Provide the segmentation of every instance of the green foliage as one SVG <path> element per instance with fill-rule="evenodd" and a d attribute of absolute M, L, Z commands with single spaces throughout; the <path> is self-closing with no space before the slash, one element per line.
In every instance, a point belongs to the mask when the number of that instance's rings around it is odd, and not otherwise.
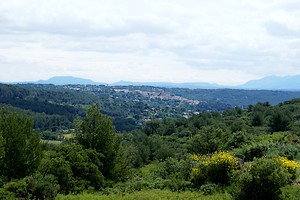
<path fill-rule="evenodd" d="M 219 153 L 214 153 L 208 161 L 204 163 L 207 167 L 207 172 L 208 180 L 211 182 L 223 185 L 228 185 L 232 174 L 234 170 L 237 170 L 239 166 L 238 161 L 238 160 L 235 156 L 228 152 L 217 152 Z"/>
<path fill-rule="evenodd" d="M 55 151 L 48 154 L 42 161 L 39 167 L 40 173 L 44 176 L 48 175 L 52 175 L 56 178 L 58 183 L 60 187 L 60 192 L 67 194 L 71 192 L 78 193 L 88 189 L 92 187 L 97 190 L 104 185 L 104 178 L 101 172 L 103 166 L 101 160 L 102 155 L 91 149 L 84 149 L 79 145 L 71 144 L 73 145 L 62 145 L 55 147 Z"/>
<path fill-rule="evenodd" d="M 43 131 L 41 134 L 41 139 L 48 140 L 59 140 L 63 138 L 62 133 L 55 132 L 47 130 L 48 131 Z"/>
<path fill-rule="evenodd" d="M 61 195 L 57 196 L 56 200 L 87 200 L 85 199 L 94 200 L 111 200 L 115 199 L 124 200 L 151 200 L 155 199 L 166 200 L 181 200 L 179 199 L 186 200 L 184 199 L 194 200 L 198 199 L 205 200 L 232 200 L 232 197 L 228 194 L 227 193 L 223 194 L 217 194 L 204 196 L 204 195 L 199 194 L 199 192 L 193 192 L 189 191 L 181 192 L 174 192 L 167 190 L 162 190 L 156 189 L 154 190 L 147 190 L 139 191 L 131 193 L 123 194 L 114 194 L 106 195 L 92 194 L 70 195 L 65 196 Z"/>
<path fill-rule="evenodd" d="M 26 177 L 23 179 L 16 181 L 12 181 L 5 184 L 0 190 L 0 198 L 3 199 L 54 199 L 58 192 L 59 188 L 59 186 L 56 181 L 54 176 L 49 175 L 44 177 L 39 174 L 34 174 L 34 175 Z"/>
<path fill-rule="evenodd" d="M 111 172 L 112 176 L 112 179 L 117 182 L 121 181 L 125 181 L 131 177 L 132 176 L 131 169 L 131 164 L 130 166 L 131 158 L 130 151 L 125 151 L 122 146 L 119 149 L 115 159 L 115 163 L 114 167 Z"/>
<path fill-rule="evenodd" d="M 32 175 L 24 178 L 23 180 L 27 183 L 26 191 L 31 195 L 31 198 L 38 199 L 54 199 L 58 193 L 60 188 L 55 177 L 53 175 L 49 175 L 43 176 L 41 174 L 37 173 L 37 174 Z"/>
<path fill-rule="evenodd" d="M 156 150 L 154 154 L 155 159 L 160 160 L 162 161 L 172 157 L 174 157 L 174 150 L 167 144 L 164 143 L 160 145 L 159 149 Z"/>
<path fill-rule="evenodd" d="M 234 149 L 247 144 L 250 140 L 250 137 L 248 133 L 244 131 L 239 131 L 235 132 L 232 132 L 234 133 L 230 134 L 228 139 L 227 140 L 225 147 L 227 149 Z"/>
<path fill-rule="evenodd" d="M 270 109 L 270 104 L 268 102 L 264 103 L 259 102 L 253 106 L 249 106 L 249 108 L 248 108 L 251 113 L 251 122 L 252 126 L 261 126 L 265 124 L 266 118 L 267 115 Z"/>
<path fill-rule="evenodd" d="M 235 154 L 240 158 L 247 162 L 247 161 L 251 161 L 255 158 L 260 158 L 266 155 L 267 155 L 268 151 L 270 147 L 270 143 L 265 141 L 263 141 L 259 143 L 255 143 L 243 146 L 244 147 L 235 150 Z"/>
<path fill-rule="evenodd" d="M 284 131 L 288 130 L 290 127 L 291 117 L 290 119 L 289 112 L 285 111 L 285 112 L 278 108 L 273 108 L 270 120 L 269 125 L 271 132 L 275 132 Z"/>
<path fill-rule="evenodd" d="M 115 158 L 117 154 L 119 147 L 119 142 L 115 138 L 115 134 L 113 125 L 111 119 L 100 113 L 98 106 L 95 105 L 90 108 L 87 111 L 86 117 L 82 121 L 78 123 L 79 127 L 77 127 L 77 131 L 75 136 L 75 140 L 85 148 L 88 149 L 93 149 L 104 156 L 102 160 L 103 164 L 103 170 L 102 172 L 105 177 L 112 177 L 111 171 L 114 167 L 115 163 Z"/>
<path fill-rule="evenodd" d="M 211 126 L 202 129 L 190 140 L 189 145 L 189 150 L 191 153 L 200 154 L 205 154 L 212 153 L 218 150 L 222 150 L 220 149 L 222 142 L 223 144 L 222 138 L 223 140 L 223 135 L 225 134 L 223 130 L 219 128 L 215 128 Z"/>
<path fill-rule="evenodd" d="M 236 172 L 233 180 L 232 191 L 233 197 L 236 199 L 248 199 L 246 200 L 267 199 L 273 200 L 279 199 L 280 192 L 280 188 L 286 186 L 291 180 L 291 175 L 281 164 L 278 159 L 270 158 L 260 158 L 258 159 L 254 159 L 254 161 L 245 166 L 243 170 Z"/>
<path fill-rule="evenodd" d="M 196 185 L 195 186 L 199 187 L 206 182 L 209 182 L 219 184 L 223 186 L 229 184 L 231 176 L 234 170 L 237 170 L 239 167 L 238 159 L 235 156 L 228 152 L 226 152 L 220 151 L 222 152 L 217 152 L 213 154 L 210 156 L 200 156 L 194 155 L 193 157 L 196 163 L 196 165 L 192 170 L 191 174 L 192 178 L 192 182 Z"/>
<path fill-rule="evenodd" d="M 33 124 L 32 120 L 25 116 L 16 113 L 4 112 L 0 117 L 0 133 L 2 133 L 2 137 L 0 137 L 2 143 L 0 146 L 4 147 L 5 152 L 3 157 L 3 149 L 1 153 L 2 155 L 0 165 L 1 163 L 0 173 L 4 176 L 9 180 L 22 178 L 28 175 L 36 170 L 39 164 L 42 154 L 40 143 L 40 139 L 39 135 L 32 133 L 32 128 Z"/>
<path fill-rule="evenodd" d="M 136 168 L 144 166 L 146 164 L 148 164 L 156 159 L 164 159 L 168 157 L 172 153 L 168 145 L 167 148 L 166 146 L 167 152 L 161 152 L 161 145 L 162 141 L 160 137 L 157 135 L 152 135 L 148 136 L 144 133 L 140 131 L 134 131 L 132 132 L 124 135 L 123 144 L 125 148 L 124 150 L 126 151 L 129 156 L 128 158 L 130 162 L 130 166 Z M 167 144 L 162 144 L 165 145 Z"/>
<path fill-rule="evenodd" d="M 0 195 L 1 199 L 28 199 L 32 196 L 26 191 L 27 184 L 25 180 L 19 180 L 17 181 L 12 181 L 5 184 L 0 190 Z"/>
<path fill-rule="evenodd" d="M 264 96 L 285 98 L 290 94 L 282 92 L 219 90 L 201 90 L 171 89 L 148 87 L 71 86 L 35 85 L 14 86 L 0 85 L 0 102 L 11 105 L 1 105 L 0 132 L 0 198 L 52 199 L 58 194 L 78 194 L 84 192 L 100 192 L 109 196 L 82 195 L 78 198 L 136 198 L 148 194 L 153 199 L 158 199 L 150 192 L 144 191 L 151 188 L 158 194 L 162 190 L 180 191 L 197 190 L 197 198 L 206 198 L 201 194 L 209 195 L 231 188 L 236 199 L 256 198 L 279 199 L 278 195 L 284 199 L 297 194 L 293 188 L 283 186 L 299 181 L 299 170 L 294 167 L 295 161 L 300 159 L 300 104 L 298 99 L 272 106 L 268 103 L 258 103 L 245 109 L 247 103 Z M 61 133 L 72 133 L 75 137 L 67 140 L 62 138 Z M 53 144 L 40 142 L 37 132 L 45 139 L 52 140 Z M 101 106 L 101 114 L 98 106 L 89 107 L 93 102 Z M 45 154 L 41 161 L 41 145 Z M 197 161 L 193 161 L 189 153 L 193 153 Z M 34 122 L 30 119 L 26 115 L 33 116 Z M 117 135 L 113 125 L 117 125 Z M 77 117 L 75 123 L 70 122 Z M 202 100 L 198 105 L 197 100 Z M 178 194 L 166 191 L 174 195 Z"/>
<path fill-rule="evenodd" d="M 300 198 L 300 186 L 298 185 L 289 185 L 287 186 L 286 186 L 282 188 L 281 189 L 280 200 L 299 200 Z"/>
<path fill-rule="evenodd" d="M 218 186 L 216 184 L 212 183 L 209 183 L 201 185 L 200 190 L 204 195 L 211 195 L 217 192 L 217 190 Z"/>
<path fill-rule="evenodd" d="M 161 124 L 159 120 L 152 120 L 147 122 L 146 122 L 144 126 L 144 130 L 143 130 L 146 135 L 161 134 L 162 130 L 161 129 Z"/>
<path fill-rule="evenodd" d="M 43 159 L 40 165 L 39 170 L 41 172 L 43 176 L 47 175 L 51 175 L 55 176 L 57 180 L 60 187 L 60 192 L 67 194 L 71 192 L 75 181 L 73 176 L 71 167 L 69 162 L 68 162 L 61 157 L 53 157 L 55 158 L 47 159 Z"/>
<path fill-rule="evenodd" d="M 5 141 L 2 135 L 2 131 L 0 129 L 0 165 L 2 165 L 3 159 L 5 155 Z M 1 120 L 0 122 L 1 124 Z"/>

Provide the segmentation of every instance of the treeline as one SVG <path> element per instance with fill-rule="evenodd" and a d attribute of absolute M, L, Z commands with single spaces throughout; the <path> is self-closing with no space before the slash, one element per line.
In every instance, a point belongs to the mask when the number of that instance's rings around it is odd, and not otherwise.
<path fill-rule="evenodd" d="M 260 90 L 253 90 L 231 89 L 195 89 L 193 90 L 181 88 L 173 88 L 171 89 L 165 89 L 172 92 L 173 94 L 185 97 L 191 99 L 201 100 L 212 103 L 221 103 L 225 105 L 229 105 L 233 107 L 246 107 L 250 105 L 254 104 L 258 102 L 268 102 L 272 105 L 279 104 L 281 102 L 300 97 L 300 91 L 282 91 Z"/>
<path fill-rule="evenodd" d="M 58 144 L 40 142 L 40 134 L 33 132 L 33 120 L 25 114 L 13 111 L 8 107 L 1 109 L 0 126 L 0 147 L 1 181 L 0 198 L 5 199 L 13 198 L 26 199 L 54 199 L 58 193 L 64 195 L 86 193 L 95 193 L 108 195 L 117 193 L 125 194 L 142 190 L 155 189 L 177 191 L 192 191 L 206 195 L 223 194 L 233 199 L 299 199 L 300 121 L 300 99 L 296 99 L 271 106 L 268 102 L 251 105 L 244 109 L 238 107 L 226 110 L 222 113 L 214 111 L 205 111 L 187 118 L 151 120 L 146 122 L 141 128 L 129 132 L 116 134 L 111 118 L 99 112 L 99 107 L 95 105 L 86 110 L 86 116 L 74 119 L 74 126 L 73 137 Z"/>

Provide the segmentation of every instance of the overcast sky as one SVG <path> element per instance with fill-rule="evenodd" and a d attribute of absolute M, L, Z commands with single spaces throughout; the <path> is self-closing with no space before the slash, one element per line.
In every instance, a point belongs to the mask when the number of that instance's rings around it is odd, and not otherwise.
<path fill-rule="evenodd" d="M 200 82 L 208 82 L 231 85 L 241 84 L 249 80 L 271 75 L 278 75 L 282 76 L 300 74 L 300 0 L 160 0 L 0 0 L 0 81 L 32 81 L 49 78 L 55 76 L 68 75 L 91 79 L 95 81 L 111 83 L 121 80 L 136 81 Z"/>

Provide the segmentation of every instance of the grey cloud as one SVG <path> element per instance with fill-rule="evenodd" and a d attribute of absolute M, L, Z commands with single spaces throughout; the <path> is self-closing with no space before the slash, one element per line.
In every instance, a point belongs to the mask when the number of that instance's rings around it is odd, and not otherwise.
<path fill-rule="evenodd" d="M 278 59 L 281 55 L 277 52 L 273 52 L 271 48 L 268 52 L 264 49 L 253 49 L 246 47 L 241 47 L 237 49 L 233 50 L 228 49 L 216 46 L 215 48 L 209 50 L 193 48 L 188 48 L 188 52 L 183 49 L 180 51 L 182 56 L 178 59 L 187 65 L 197 69 L 204 70 L 219 70 L 224 69 L 242 71 L 252 74 L 266 74 L 267 71 L 271 71 L 276 68 L 281 68 L 286 65 L 290 65 L 294 66 L 292 62 L 297 62 L 300 60 L 296 58 L 293 59 L 289 56 L 288 58 L 280 60 Z"/>
<path fill-rule="evenodd" d="M 279 37 L 298 37 L 300 36 L 300 32 L 297 32 L 293 30 L 291 30 L 284 24 L 282 24 L 278 22 L 272 21 L 270 21 L 266 23 L 265 26 L 268 33 L 269 34 L 272 36 Z"/>
<path fill-rule="evenodd" d="M 134 34 L 141 33 L 147 35 L 160 35 L 170 33 L 172 32 L 172 28 L 169 24 L 165 24 L 161 22 L 153 22 L 149 20 L 134 20 L 130 19 L 124 20 L 121 25 L 113 25 L 106 27 L 96 24 L 92 23 L 87 20 L 73 20 L 52 21 L 40 22 L 34 21 L 29 23 L 19 24 L 4 18 L 3 17 L 0 21 L 3 21 L 0 25 L 0 34 L 12 34 L 35 33 L 55 34 L 62 35 L 80 37 L 102 36 L 111 37 L 125 36 L 130 34 Z"/>

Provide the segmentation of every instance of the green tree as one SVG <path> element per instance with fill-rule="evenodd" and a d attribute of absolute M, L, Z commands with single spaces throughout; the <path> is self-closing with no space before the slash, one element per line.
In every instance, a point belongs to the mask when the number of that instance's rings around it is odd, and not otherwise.
<path fill-rule="evenodd" d="M 31 119 L 26 116 L 16 113 L 4 112 L 0 118 L 0 131 L 4 140 L 3 142 L 0 136 L 0 145 L 2 142 L 2 147 L 4 147 L 5 153 L 0 151 L 1 157 L 1 165 L 0 169 L 1 175 L 3 175 L 9 180 L 22 178 L 28 175 L 36 170 L 38 166 L 42 156 L 42 150 L 40 144 L 40 139 L 39 135 L 32 132 L 33 122 Z M 1 144 L 0 147 L 1 150 Z"/>
<path fill-rule="evenodd" d="M 244 131 L 239 131 L 232 133 L 229 137 L 227 141 L 225 146 L 226 146 L 227 149 L 232 149 L 237 148 L 245 144 L 249 141 L 249 134 L 248 134 Z"/>
<path fill-rule="evenodd" d="M 49 151 L 46 156 L 42 161 L 39 167 L 39 171 L 43 176 L 50 175 L 55 176 L 60 187 L 60 192 L 67 194 L 71 192 L 74 193 L 81 192 L 88 189 L 92 187 L 97 190 L 102 187 L 104 182 L 104 178 L 101 172 L 102 164 L 100 160 L 103 156 L 92 149 L 84 149 L 81 145 L 73 144 L 70 145 L 62 145 L 56 146 L 53 152 Z"/>
<path fill-rule="evenodd" d="M 278 108 L 274 108 L 271 116 L 269 126 L 271 130 L 271 132 L 274 132 L 285 131 L 289 129 L 289 124 L 290 126 L 291 120 L 290 113 L 287 111 L 283 111 Z"/>
<path fill-rule="evenodd" d="M 77 122 L 77 129 L 75 137 L 75 140 L 85 148 L 88 149 L 93 149 L 105 156 L 102 160 L 103 164 L 103 175 L 106 177 L 111 177 L 111 171 L 114 167 L 115 162 L 115 158 L 118 152 L 119 148 L 119 141 L 115 139 L 115 132 L 114 127 L 110 118 L 101 113 L 99 108 L 97 105 L 93 105 L 92 107 L 88 109 L 86 115 L 84 119 Z"/>
<path fill-rule="evenodd" d="M 263 103 L 259 102 L 253 106 L 249 106 L 248 111 L 250 112 L 251 124 L 254 126 L 262 126 L 264 123 L 265 122 L 265 118 L 267 114 L 270 109 L 270 104 L 267 102 Z"/>
<path fill-rule="evenodd" d="M 153 120 L 146 122 L 144 126 L 144 132 L 146 135 L 161 134 L 161 124 L 159 120 Z"/>
<path fill-rule="evenodd" d="M 224 134 L 225 134 L 223 130 L 219 128 L 215 128 L 211 126 L 210 127 L 206 127 L 200 130 L 199 133 L 194 136 L 193 137 L 189 142 L 189 147 L 188 145 L 189 150 L 191 153 L 202 154 L 214 153 L 216 151 L 220 148 L 222 143 L 223 143 L 222 139 Z"/>

